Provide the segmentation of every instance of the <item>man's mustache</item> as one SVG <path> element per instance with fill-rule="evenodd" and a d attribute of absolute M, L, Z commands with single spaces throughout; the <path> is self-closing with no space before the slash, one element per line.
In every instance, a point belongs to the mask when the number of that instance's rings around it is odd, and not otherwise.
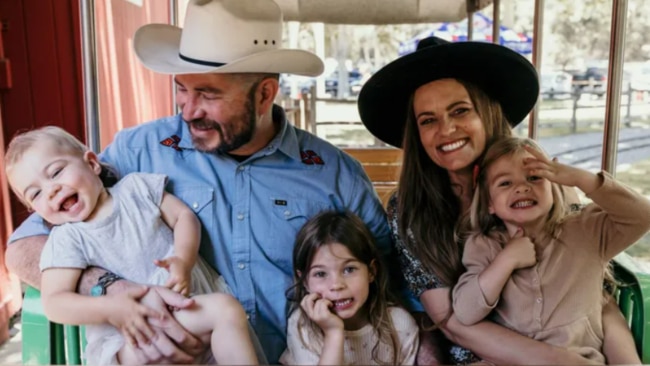
<path fill-rule="evenodd" d="M 194 119 L 196 120 L 186 121 L 186 123 L 193 125 L 196 127 L 200 129 L 204 129 L 209 128 L 217 130 L 221 130 L 221 126 L 217 123 L 216 122 L 204 119 Z"/>

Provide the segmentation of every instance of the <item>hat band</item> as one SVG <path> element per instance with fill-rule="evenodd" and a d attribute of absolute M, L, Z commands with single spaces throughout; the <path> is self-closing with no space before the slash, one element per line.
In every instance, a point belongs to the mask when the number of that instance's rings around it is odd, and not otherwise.
<path fill-rule="evenodd" d="M 179 57 L 183 60 L 192 63 L 207 66 L 220 67 L 225 65 L 225 63 L 214 62 L 196 59 L 185 56 L 179 52 Z"/>

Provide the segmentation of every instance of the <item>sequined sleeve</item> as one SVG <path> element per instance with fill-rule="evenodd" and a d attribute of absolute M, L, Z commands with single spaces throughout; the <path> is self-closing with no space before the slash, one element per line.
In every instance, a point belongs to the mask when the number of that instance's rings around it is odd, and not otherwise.
<path fill-rule="evenodd" d="M 431 289 L 445 287 L 450 287 L 443 283 L 436 275 L 425 269 L 420 260 L 414 256 L 408 248 L 404 244 L 399 235 L 397 195 L 395 193 L 390 199 L 387 208 L 387 213 L 392 236 L 402 273 L 408 286 L 411 291 L 418 299 L 424 291 Z M 464 365 L 482 361 L 469 350 L 454 344 L 450 344 L 447 350 L 449 364 Z M 409 231 L 409 240 L 414 240 L 411 233 Z"/>
<path fill-rule="evenodd" d="M 425 268 L 419 259 L 415 257 L 405 245 L 399 234 L 397 194 L 395 192 L 390 199 L 387 208 L 388 218 L 392 236 L 402 273 L 409 288 L 418 299 L 422 293 L 427 290 L 442 287 L 449 287 L 441 282 L 439 278 Z M 413 240 L 412 233 L 409 232 L 409 240 Z"/>

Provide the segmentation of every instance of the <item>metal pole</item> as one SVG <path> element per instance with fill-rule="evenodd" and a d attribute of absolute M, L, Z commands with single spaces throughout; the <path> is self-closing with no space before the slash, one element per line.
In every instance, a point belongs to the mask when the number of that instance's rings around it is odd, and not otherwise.
<path fill-rule="evenodd" d="M 540 74 L 542 59 L 542 50 L 543 30 L 544 0 L 535 0 L 534 24 L 533 33 L 533 46 L 532 63 Z M 539 96 L 538 98 L 538 102 L 530 113 L 528 135 L 532 139 L 536 139 L 538 134 L 538 128 L 539 120 L 538 122 L 539 108 Z"/>
<path fill-rule="evenodd" d="M 178 4 L 177 0 L 169 0 L 169 12 L 170 10 L 169 20 L 170 24 L 175 26 L 179 26 L 178 9 Z M 176 86 L 172 76 L 171 81 L 171 87 L 172 105 L 174 109 L 176 114 L 181 112 L 176 102 Z"/>
<path fill-rule="evenodd" d="M 627 0 L 613 0 L 612 18 L 610 42 L 610 49 L 605 119 L 601 168 L 606 171 L 615 174 L 617 155 L 616 147 L 618 139 L 620 124 L 620 108 L 622 83 L 623 59 L 627 11 Z"/>
<path fill-rule="evenodd" d="M 84 100 L 85 110 L 86 142 L 90 149 L 95 152 L 99 152 L 101 148 L 100 143 L 99 122 L 99 104 L 98 99 L 96 50 L 95 43 L 95 24 L 94 20 L 95 12 L 95 0 L 82 0 L 80 3 L 81 35 L 82 47 L 82 69 Z"/>
<path fill-rule="evenodd" d="M 501 23 L 500 18 L 500 0 L 494 0 L 493 3 L 493 18 L 492 31 L 493 43 L 498 44 L 500 44 L 500 27 Z"/>
<path fill-rule="evenodd" d="M 627 87 L 627 101 L 625 123 L 626 127 L 631 127 L 631 106 L 633 98 L 633 94 L 634 94 L 631 84 L 631 82 L 628 82 Z"/>
<path fill-rule="evenodd" d="M 467 26 L 468 32 L 467 37 L 467 41 L 472 41 L 473 39 L 473 32 L 474 28 L 473 21 L 474 12 L 472 11 L 470 12 L 468 12 L 468 16 L 467 20 L 468 22 Z"/>

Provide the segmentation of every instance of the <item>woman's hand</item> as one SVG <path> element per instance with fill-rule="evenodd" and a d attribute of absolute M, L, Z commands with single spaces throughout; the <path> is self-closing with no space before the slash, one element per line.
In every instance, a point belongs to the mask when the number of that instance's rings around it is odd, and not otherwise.
<path fill-rule="evenodd" d="M 312 293 L 304 297 L 301 302 L 301 306 L 309 318 L 313 321 L 326 333 L 333 331 L 342 331 L 344 328 L 344 324 L 342 319 L 331 311 L 330 308 L 334 305 L 331 301 L 324 299 L 320 294 Z"/>
<path fill-rule="evenodd" d="M 176 256 L 171 256 L 164 259 L 158 259 L 154 260 L 154 264 L 167 270 L 170 275 L 164 286 L 185 296 L 190 295 L 191 285 L 191 274 L 192 266 L 187 262 Z"/>

